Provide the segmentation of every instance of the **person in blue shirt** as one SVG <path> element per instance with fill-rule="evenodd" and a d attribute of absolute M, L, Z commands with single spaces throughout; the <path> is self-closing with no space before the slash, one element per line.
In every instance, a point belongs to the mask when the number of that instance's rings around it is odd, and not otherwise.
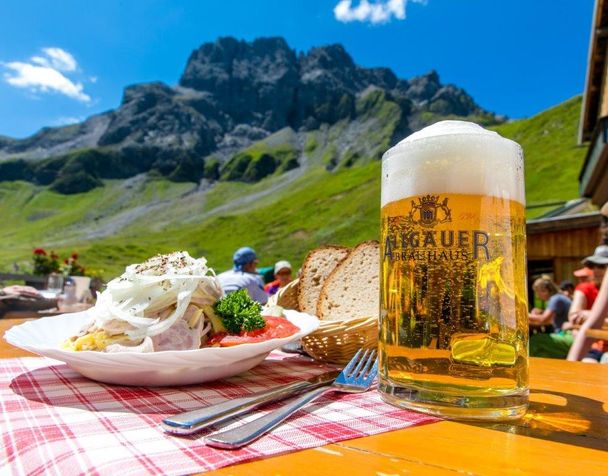
<path fill-rule="evenodd" d="M 560 292 L 556 284 L 547 276 L 543 276 L 534 281 L 533 286 L 534 291 L 539 299 L 547 303 L 545 310 L 533 309 L 529 316 L 529 323 L 532 328 L 545 328 L 550 332 L 559 331 L 564 323 L 568 321 L 568 314 L 572 301 L 566 296 Z"/>
<path fill-rule="evenodd" d="M 534 309 L 529 313 L 530 341 L 529 347 L 531 356 L 553 358 L 565 358 L 574 339 L 570 333 L 561 332 L 561 327 L 567 322 L 571 301 L 568 297 L 559 292 L 559 289 L 549 276 L 544 275 L 534 281 L 533 288 L 537 297 L 546 303 L 545 309 Z"/>
<path fill-rule="evenodd" d="M 249 247 L 241 247 L 233 254 L 233 268 L 218 275 L 218 278 L 223 289 L 226 294 L 242 289 L 247 289 L 248 293 L 252 299 L 263 304 L 267 302 L 268 296 L 264 290 L 264 284 L 261 275 L 257 273 L 257 269 L 258 260 L 255 251 Z"/>

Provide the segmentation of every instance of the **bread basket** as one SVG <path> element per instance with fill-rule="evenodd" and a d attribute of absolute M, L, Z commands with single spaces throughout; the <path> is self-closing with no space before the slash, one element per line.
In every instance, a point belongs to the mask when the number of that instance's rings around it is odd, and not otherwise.
<path fill-rule="evenodd" d="M 318 329 L 314 332 L 302 338 L 302 347 L 314 359 L 322 362 L 338 364 L 346 364 L 360 348 L 376 348 L 378 340 L 378 330 L 377 317 L 358 317 L 346 320 L 322 320 Z M 298 280 L 294 280 L 271 297 L 271 303 L 285 308 L 298 310 Z"/>

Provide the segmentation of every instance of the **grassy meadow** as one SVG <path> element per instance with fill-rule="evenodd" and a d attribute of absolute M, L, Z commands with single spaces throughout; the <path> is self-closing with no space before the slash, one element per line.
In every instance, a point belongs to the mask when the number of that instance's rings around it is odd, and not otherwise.
<path fill-rule="evenodd" d="M 328 173 L 326 166 L 340 144 L 335 138 L 346 133 L 343 125 L 338 124 L 325 133 L 315 132 L 308 134 L 305 143 L 306 166 L 281 175 L 274 174 L 254 183 L 220 181 L 213 184 L 176 183 L 151 175 L 142 175 L 124 180 L 105 180 L 104 186 L 82 194 L 62 195 L 27 182 L 0 182 L 0 270 L 10 271 L 14 262 L 24 271 L 30 266 L 32 249 L 40 246 L 64 255 L 77 250 L 82 265 L 108 278 L 121 273 L 125 265 L 142 260 L 156 253 L 185 249 L 195 256 L 206 256 L 211 267 L 220 272 L 230 266 L 232 253 L 238 246 L 251 245 L 258 251 L 262 265 L 270 265 L 279 259 L 289 259 L 294 266 L 299 266 L 308 250 L 322 243 L 353 245 L 363 240 L 378 238 L 379 223 L 380 163 L 376 160 L 358 160 L 351 166 L 340 165 Z M 521 143 L 525 152 L 528 217 L 535 217 L 548 209 L 538 205 L 578 198 L 578 176 L 586 149 L 577 145 L 576 138 L 581 99 L 577 97 L 528 119 L 513 121 L 493 128 L 500 133 Z M 378 142 L 383 144 L 393 127 L 377 128 Z"/>

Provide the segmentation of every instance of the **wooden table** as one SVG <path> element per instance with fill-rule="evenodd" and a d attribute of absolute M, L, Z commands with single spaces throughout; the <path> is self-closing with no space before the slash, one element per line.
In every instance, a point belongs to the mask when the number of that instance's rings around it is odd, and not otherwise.
<path fill-rule="evenodd" d="M 608 365 L 592 364 L 533 358 L 531 362 L 531 406 L 524 418 L 515 424 L 476 424 L 445 421 L 343 442 L 225 468 L 206 474 L 229 475 L 358 475 L 451 474 L 487 474 L 578 475 L 582 476 L 608 474 Z M 31 355 L 0 340 L 0 359 Z M 0 319 L 0 333 L 23 320 Z"/>

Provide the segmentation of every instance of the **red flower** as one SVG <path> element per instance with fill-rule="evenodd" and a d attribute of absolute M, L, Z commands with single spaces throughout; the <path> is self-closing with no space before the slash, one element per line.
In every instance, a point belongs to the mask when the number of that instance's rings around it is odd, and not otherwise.
<path fill-rule="evenodd" d="M 78 254 L 76 252 L 72 252 L 71 257 L 73 260 L 77 260 L 78 258 Z"/>
<path fill-rule="evenodd" d="M 33 250 L 33 253 L 37 255 L 47 255 L 47 254 L 45 250 L 41 248 L 37 248 Z"/>

